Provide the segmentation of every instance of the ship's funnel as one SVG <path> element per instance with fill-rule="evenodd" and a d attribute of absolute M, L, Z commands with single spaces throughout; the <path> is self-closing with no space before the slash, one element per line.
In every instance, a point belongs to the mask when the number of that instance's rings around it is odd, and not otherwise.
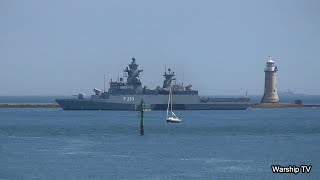
<path fill-rule="evenodd" d="M 81 93 L 78 94 L 78 99 L 85 99 L 85 94 Z"/>

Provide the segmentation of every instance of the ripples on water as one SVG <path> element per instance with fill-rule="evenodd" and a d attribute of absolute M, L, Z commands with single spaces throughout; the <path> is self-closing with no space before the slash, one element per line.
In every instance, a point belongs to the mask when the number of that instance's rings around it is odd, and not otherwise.
<path fill-rule="evenodd" d="M 302 108 L 298 109 L 251 109 L 244 111 L 176 111 L 183 119 L 182 124 L 165 124 L 165 111 L 159 111 L 146 112 L 145 120 L 145 136 L 139 136 L 139 121 L 137 112 L 121 111 L 63 111 L 59 109 L 0 109 L 0 178 L 9 179 L 222 179 L 226 178 L 231 179 L 302 179 L 315 178 L 320 175 L 319 167 L 320 133 L 320 108 Z M 305 164 L 314 165 L 311 174 L 271 174 L 271 164 L 287 165 L 292 164 L 298 165 Z"/>

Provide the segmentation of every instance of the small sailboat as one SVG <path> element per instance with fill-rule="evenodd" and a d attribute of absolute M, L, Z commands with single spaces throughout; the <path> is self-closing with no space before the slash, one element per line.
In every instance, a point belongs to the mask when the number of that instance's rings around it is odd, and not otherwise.
<path fill-rule="evenodd" d="M 167 117 L 166 119 L 167 123 L 179 123 L 183 120 L 180 118 L 173 112 L 172 107 L 172 90 L 170 85 L 169 96 L 167 110 Z M 169 116 L 169 115 L 169 108 L 170 106 L 171 116 Z"/>

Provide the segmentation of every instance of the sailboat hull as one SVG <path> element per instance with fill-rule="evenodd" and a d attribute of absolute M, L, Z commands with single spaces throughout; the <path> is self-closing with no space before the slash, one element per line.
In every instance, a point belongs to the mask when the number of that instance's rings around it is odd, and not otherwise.
<path fill-rule="evenodd" d="M 167 123 L 180 123 L 182 121 L 173 121 L 167 120 Z"/>
<path fill-rule="evenodd" d="M 181 121 L 181 119 L 174 117 L 168 117 L 167 119 L 167 123 L 180 123 Z"/>

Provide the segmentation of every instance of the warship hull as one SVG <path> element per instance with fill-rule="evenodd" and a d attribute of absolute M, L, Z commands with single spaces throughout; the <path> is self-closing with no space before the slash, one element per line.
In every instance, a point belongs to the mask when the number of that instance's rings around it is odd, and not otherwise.
<path fill-rule="evenodd" d="M 166 110 L 168 105 L 164 96 L 162 102 L 159 102 L 162 98 L 158 96 L 157 100 L 152 100 L 146 97 L 144 98 L 131 97 L 137 101 L 126 102 L 122 102 L 110 101 L 110 99 L 101 100 L 81 99 L 55 99 L 62 109 L 67 110 L 136 110 L 138 105 L 143 98 L 145 102 L 145 103 L 150 106 L 151 110 Z M 178 110 L 243 110 L 247 109 L 250 105 L 246 98 L 224 98 L 220 103 L 218 98 L 216 102 L 201 102 L 199 99 L 198 102 L 181 102 L 177 101 L 172 105 L 173 109 Z M 183 97 L 186 98 L 182 101 L 192 101 L 193 98 L 189 98 Z M 128 99 L 126 97 L 121 99 Z"/>

